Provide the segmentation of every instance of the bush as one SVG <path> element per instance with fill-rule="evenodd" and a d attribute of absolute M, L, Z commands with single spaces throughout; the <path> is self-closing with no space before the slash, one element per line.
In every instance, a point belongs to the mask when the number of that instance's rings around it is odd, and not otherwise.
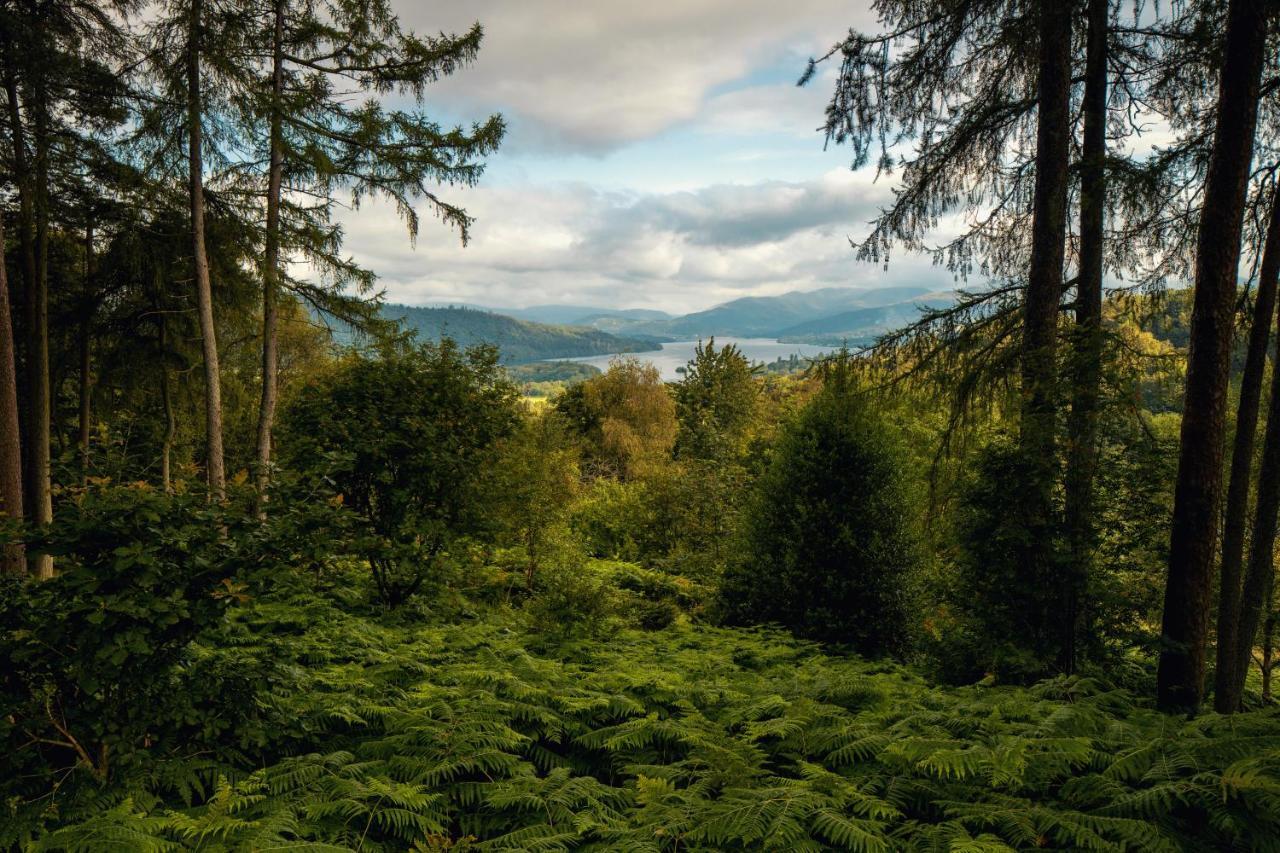
<path fill-rule="evenodd" d="M 388 347 L 376 358 L 352 357 L 328 375 L 303 389 L 283 414 L 280 431 L 281 463 L 308 476 L 315 488 L 327 485 L 363 522 L 354 547 L 369 561 L 381 601 L 394 607 L 415 593 L 439 567 L 451 544 L 460 536 L 483 528 L 489 523 L 482 498 L 485 468 L 492 462 L 497 442 L 514 430 L 518 422 L 517 393 L 499 366 L 496 349 L 479 347 L 463 352 L 447 338 L 438 345 Z"/>
<path fill-rule="evenodd" d="M 849 644 L 863 654 L 881 654 L 899 651 L 904 647 L 908 574 L 914 562 L 915 548 L 900 447 L 868 401 L 847 376 L 835 376 L 783 434 L 769 470 L 764 474 L 748 516 L 745 553 L 725 575 L 721 597 L 727 620 L 741 624 L 776 622 L 806 637 Z"/>
<path fill-rule="evenodd" d="M 192 641 L 218 624 L 229 605 L 246 598 L 240 570 L 245 564 L 226 511 L 209 505 L 203 496 L 169 496 L 142 487 L 109 487 L 91 490 L 61 507 L 54 524 L 45 530 L 38 547 L 54 555 L 59 574 L 45 582 L 8 581 L 0 598 L 0 691 L 6 712 L 0 727 L 6 751 L 18 766 L 57 773 L 75 768 L 105 779 L 132 764 L 144 751 L 159 752 L 215 741 L 254 707 L 207 707 L 181 683 Z M 205 683 L 201 695 L 220 695 L 214 684 Z M 17 784 L 24 774 L 15 770 L 8 781 Z"/>
<path fill-rule="evenodd" d="M 946 659 L 940 675 L 946 680 L 966 682 L 990 673 L 1004 680 L 1027 682 L 1049 673 L 1059 652 L 1061 595 L 1050 567 L 1048 576 L 1031 576 L 1027 567 L 1040 564 L 1027 555 L 1040 551 L 1043 537 L 1056 538 L 1057 529 L 1037 530 L 1031 528 L 1022 509 L 1028 502 L 1025 492 L 1034 482 L 1034 467 L 1012 441 L 996 440 L 980 454 L 973 473 L 963 488 L 957 514 L 957 530 L 960 547 L 956 570 L 944 594 L 955 616 L 949 630 L 940 631 L 940 640 L 949 647 L 941 657 Z M 1060 549 L 1042 549 L 1051 555 Z"/>

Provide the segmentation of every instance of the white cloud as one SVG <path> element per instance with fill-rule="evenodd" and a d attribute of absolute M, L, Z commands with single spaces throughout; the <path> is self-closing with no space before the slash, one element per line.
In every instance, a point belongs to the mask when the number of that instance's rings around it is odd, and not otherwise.
<path fill-rule="evenodd" d="M 781 62 L 799 74 L 809 56 L 824 51 L 852 26 L 869 27 L 875 20 L 868 10 L 824 0 L 598 0 L 446 0 L 437 3 L 401 2 L 398 10 L 404 23 L 418 32 L 461 31 L 477 20 L 485 27 L 485 41 L 477 64 L 434 86 L 430 97 L 470 116 L 495 108 L 513 117 L 517 130 L 510 144 L 600 153 L 648 137 L 701 116 L 709 101 L 718 104 L 714 120 L 742 128 L 744 120 L 755 121 L 755 112 L 783 104 L 773 86 L 714 96 L 717 89 L 747 76 L 755 69 Z M 822 114 L 807 111 L 806 130 Z"/>
<path fill-rule="evenodd" d="M 477 220 L 471 245 L 463 250 L 454 236 L 438 228 L 427 229 L 412 252 L 392 209 L 371 204 L 346 220 L 347 246 L 360 262 L 377 271 L 391 301 L 418 303 L 443 299 L 501 306 L 518 306 L 554 302 L 661 308 L 675 313 L 699 309 L 735 297 L 841 285 L 880 286 L 913 281 L 937 288 L 950 285 L 950 276 L 919 258 L 896 259 L 890 270 L 855 261 L 846 238 L 863 234 L 866 222 L 886 197 L 889 187 L 871 184 L 868 176 L 836 171 L 809 182 L 714 186 L 697 191 L 664 194 L 610 193 L 579 185 L 493 187 L 470 190 L 462 200 Z"/>

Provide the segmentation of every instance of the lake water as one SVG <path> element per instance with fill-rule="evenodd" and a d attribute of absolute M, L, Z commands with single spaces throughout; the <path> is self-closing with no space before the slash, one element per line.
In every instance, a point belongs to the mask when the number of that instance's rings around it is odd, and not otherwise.
<path fill-rule="evenodd" d="M 605 370 L 613 358 L 623 355 L 656 365 L 665 381 L 678 381 L 682 376 L 676 369 L 685 367 L 694 356 L 697 341 L 677 341 L 662 344 L 661 351 L 569 358 L 556 360 L 586 363 Z M 750 338 L 716 337 L 715 342 L 717 347 L 733 343 L 751 363 L 769 363 L 781 358 L 788 358 L 794 354 L 802 358 L 809 358 L 831 352 L 836 348 L 794 343 L 781 343 L 772 339 Z"/>

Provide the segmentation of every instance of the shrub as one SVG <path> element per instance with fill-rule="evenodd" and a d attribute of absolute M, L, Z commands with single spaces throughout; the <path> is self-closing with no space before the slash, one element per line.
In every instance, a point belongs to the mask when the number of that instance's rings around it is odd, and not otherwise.
<path fill-rule="evenodd" d="M 96 488 L 63 505 L 53 525 L 42 532 L 39 547 L 54 555 L 59 574 L 45 582 L 9 581 L 0 600 L 0 691 L 6 713 L 0 728 L 6 751 L 19 766 L 53 772 L 86 769 L 101 780 L 130 765 L 144 750 L 162 752 L 192 742 L 209 743 L 254 706 L 218 709 L 197 706 L 198 699 L 180 685 L 192 641 L 221 622 L 227 606 L 246 597 L 239 574 L 245 563 L 225 512 L 199 496 L 168 496 L 144 487 Z M 210 730 L 203 722 L 206 715 L 219 723 Z M 16 770 L 9 780 L 24 778 Z"/>
<path fill-rule="evenodd" d="M 328 375 L 304 388 L 283 414 L 280 431 L 281 459 L 285 466 L 310 475 L 313 484 L 328 483 L 363 522 L 355 547 L 369 561 L 381 600 L 393 607 L 419 590 L 458 537 L 488 524 L 482 498 L 485 469 L 494 457 L 496 443 L 515 429 L 518 416 L 516 391 L 499 366 L 497 351 L 482 347 L 462 351 L 447 338 L 437 345 L 387 347 L 377 358 L 352 357 Z"/>
<path fill-rule="evenodd" d="M 907 575 L 913 565 L 915 546 L 905 486 L 902 451 L 866 395 L 858 391 L 848 376 L 835 376 L 785 431 L 748 514 L 745 553 L 725 575 L 721 597 L 727 619 L 738 624 L 777 622 L 806 637 L 849 644 L 865 654 L 882 654 L 903 649 Z"/>

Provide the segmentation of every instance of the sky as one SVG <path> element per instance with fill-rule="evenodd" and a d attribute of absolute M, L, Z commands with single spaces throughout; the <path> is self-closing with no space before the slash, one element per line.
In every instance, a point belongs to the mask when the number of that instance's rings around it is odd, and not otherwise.
<path fill-rule="evenodd" d="M 850 27 L 872 28 L 875 18 L 858 3 L 818 0 L 397 0 L 402 24 L 420 33 L 461 32 L 478 19 L 486 33 L 478 61 L 429 89 L 424 107 L 443 123 L 471 123 L 499 111 L 508 123 L 508 135 L 476 188 L 442 187 L 441 196 L 463 206 L 476 220 L 469 246 L 461 246 L 457 233 L 426 217 L 415 244 L 390 205 L 368 202 L 342 216 L 347 248 L 358 261 L 375 272 L 389 301 L 416 304 L 445 301 L 504 307 L 563 304 L 653 308 L 681 314 L 737 298 L 838 286 L 874 287 L 914 283 L 941 290 L 954 286 L 950 275 L 923 257 L 897 256 L 888 268 L 856 260 L 848 241 L 865 235 L 867 222 L 891 194 L 892 180 L 874 181 L 874 170 L 850 171 L 851 151 L 825 145 L 820 126 L 835 68 L 826 66 L 806 88 L 795 85 L 810 56 L 824 54 Z"/>

